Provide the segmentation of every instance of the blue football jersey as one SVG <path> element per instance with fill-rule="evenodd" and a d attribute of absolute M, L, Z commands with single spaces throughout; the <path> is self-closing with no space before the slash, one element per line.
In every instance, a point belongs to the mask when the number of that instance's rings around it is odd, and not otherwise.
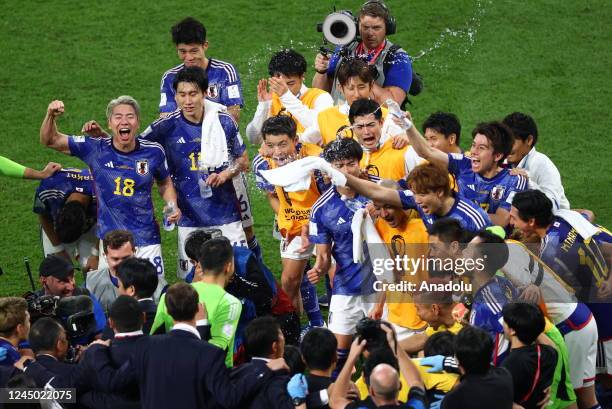
<path fill-rule="evenodd" d="M 226 106 L 238 105 L 242 108 L 243 104 L 241 81 L 237 71 L 232 64 L 211 58 L 206 69 L 209 84 L 207 99 Z M 161 94 L 159 108 L 160 113 L 172 112 L 178 108 L 175 99 L 175 91 L 173 85 L 174 78 L 179 71 L 185 67 L 183 63 L 163 73 L 161 81 L 160 92 Z"/>
<path fill-rule="evenodd" d="M 432 214 L 426 214 L 419 205 L 415 202 L 413 192 L 408 189 L 402 191 L 398 191 L 403 209 L 416 209 L 419 213 L 428 230 L 438 219 L 449 217 L 458 220 L 464 230 L 472 232 L 477 232 L 491 225 L 491 222 L 487 214 L 478 206 L 471 201 L 466 199 L 459 195 L 455 196 L 455 202 L 447 214 L 440 216 Z"/>
<path fill-rule="evenodd" d="M 528 185 L 528 180 L 524 176 L 518 175 L 511 175 L 508 169 L 504 169 L 492 178 L 486 178 L 472 171 L 471 166 L 471 160 L 460 153 L 449 153 L 448 158 L 449 162 L 448 166 L 448 170 L 457 180 L 460 193 L 465 197 L 480 205 L 487 213 L 491 214 L 496 213 L 498 208 L 510 211 L 511 203 L 515 193 L 527 189 Z"/>
<path fill-rule="evenodd" d="M 181 111 L 175 111 L 169 116 L 156 121 L 146 128 L 142 135 L 145 139 L 156 142 L 164 146 L 168 159 L 168 164 L 177 193 L 178 199 L 178 205 L 183 215 L 177 224 L 184 227 L 200 227 L 213 226 L 231 223 L 240 220 L 240 205 L 231 179 L 217 188 L 212 188 L 212 196 L 208 198 L 201 198 L 198 182 L 202 126 L 186 120 Z M 234 120 L 230 115 L 220 112 L 218 117 L 225 132 L 229 157 L 234 160 L 240 157 L 246 149 L 239 134 L 238 127 Z M 217 174 L 227 168 L 230 164 L 226 164 L 214 170 Z"/>
<path fill-rule="evenodd" d="M 504 305 L 513 301 L 517 296 L 517 291 L 510 281 L 503 277 L 496 275 L 486 284 L 477 290 L 474 296 L 469 321 L 470 325 L 480 328 L 488 332 L 494 343 L 492 361 L 495 366 L 499 365 L 507 355 L 510 344 L 504 335 L 502 309 Z"/>
<path fill-rule="evenodd" d="M 69 136 L 69 151 L 88 164 L 94 179 L 95 190 L 98 203 L 98 220 L 97 235 L 101 240 L 108 231 L 119 229 L 124 229 L 133 232 L 136 246 L 160 244 L 160 231 L 154 215 L 154 210 L 151 192 L 153 184 L 153 179 L 162 180 L 169 176 L 164 149 L 158 144 L 137 137 L 135 150 L 126 154 L 113 148 L 111 138 L 91 138 L 83 136 Z"/>
<path fill-rule="evenodd" d="M 55 222 L 58 214 L 69 196 L 73 193 L 79 193 L 88 196 L 92 198 L 86 212 L 89 218 L 95 219 L 96 215 L 96 207 L 95 196 L 92 177 L 89 169 L 64 168 L 51 176 L 41 181 L 36 191 L 34 201 L 33 211 L 38 214 L 45 215 Z"/>
<path fill-rule="evenodd" d="M 331 251 L 336 263 L 336 270 L 333 280 L 332 293 L 340 295 L 366 295 L 374 292 L 373 286 L 375 281 L 371 261 L 367 251 L 367 246 L 363 245 L 365 256 L 363 263 L 359 264 L 353 262 L 353 236 L 351 228 L 352 218 L 355 212 L 341 198 L 335 187 L 331 187 L 316 201 L 311 210 L 309 229 L 309 238 L 312 243 L 321 244 L 331 244 Z M 356 200 L 364 207 L 369 200 L 362 196 L 356 196 Z"/>
<path fill-rule="evenodd" d="M 594 300 L 598 286 L 609 277 L 609 267 L 600 248 L 600 242 L 609 242 L 610 234 L 605 230 L 585 241 L 569 223 L 560 217 L 555 217 L 542 241 L 540 253 L 542 260 L 556 272 L 567 283 L 576 290 L 576 294 L 580 301 L 587 303 Z"/>

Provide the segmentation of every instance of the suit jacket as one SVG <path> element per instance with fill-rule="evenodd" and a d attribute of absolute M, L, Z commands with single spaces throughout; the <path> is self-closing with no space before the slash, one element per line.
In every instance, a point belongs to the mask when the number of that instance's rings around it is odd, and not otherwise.
<path fill-rule="evenodd" d="M 285 371 L 274 371 L 273 374 L 249 401 L 243 408 L 256 409 L 293 409 L 294 405 L 287 391 L 287 384 L 290 379 L 289 372 Z M 232 371 L 231 378 L 237 380 L 252 377 L 254 373 L 266 368 L 266 362 L 261 359 L 252 359 L 251 361 L 236 368 Z"/>
<path fill-rule="evenodd" d="M 182 330 L 174 330 L 167 334 L 151 337 L 143 337 L 129 362 L 117 370 L 112 369 L 109 349 L 95 344 L 90 350 L 97 375 L 104 388 L 110 390 L 121 390 L 129 386 L 130 382 L 137 380 L 139 384 L 141 404 L 148 409 L 165 408 L 217 408 L 217 401 L 225 408 L 244 407 L 244 401 L 254 394 L 272 376 L 272 372 L 266 367 L 257 368 L 251 372 L 251 376 L 242 379 L 230 380 L 229 370 L 225 365 L 225 352 L 218 348 L 200 339 L 190 332 Z"/>
<path fill-rule="evenodd" d="M 118 393 L 103 392 L 96 390 L 82 396 L 81 400 L 84 405 L 91 409 L 137 409 L 141 408 L 139 394 L 138 385 L 135 383 L 125 391 Z M 109 351 L 112 366 L 117 369 L 121 367 L 124 363 L 128 362 L 131 356 L 135 353 L 140 340 L 147 335 L 138 335 L 134 336 L 113 338 Z M 90 375 L 96 379 L 96 373 Z"/>

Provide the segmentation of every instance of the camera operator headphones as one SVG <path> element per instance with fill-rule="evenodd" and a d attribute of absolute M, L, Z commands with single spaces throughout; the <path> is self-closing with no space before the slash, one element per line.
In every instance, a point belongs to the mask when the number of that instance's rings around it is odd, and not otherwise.
<path fill-rule="evenodd" d="M 388 8 L 383 1 L 379 0 L 368 0 L 361 6 L 360 13 L 366 6 L 375 4 L 379 6 L 384 11 L 386 15 L 385 20 L 386 35 L 390 35 L 395 34 L 397 29 L 396 20 L 391 14 Z"/>

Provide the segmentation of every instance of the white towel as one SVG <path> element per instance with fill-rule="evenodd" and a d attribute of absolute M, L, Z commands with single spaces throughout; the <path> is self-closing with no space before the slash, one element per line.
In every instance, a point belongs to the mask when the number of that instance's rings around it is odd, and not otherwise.
<path fill-rule="evenodd" d="M 219 120 L 218 112 L 227 110 L 225 106 L 205 99 L 204 107 L 205 113 L 202 124 L 201 143 L 200 169 L 204 169 L 217 168 L 229 163 L 229 159 L 227 143 L 225 132 Z"/>
<path fill-rule="evenodd" d="M 579 213 L 575 211 L 564 209 L 559 209 L 554 212 L 554 215 L 561 218 L 571 225 L 584 240 L 588 240 L 589 239 L 601 230 L 595 226 L 587 220 Z"/>
<path fill-rule="evenodd" d="M 270 184 L 283 187 L 285 191 L 290 192 L 305 190 L 309 188 L 311 180 L 311 172 L 314 170 L 320 170 L 329 174 L 333 184 L 343 186 L 346 182 L 346 177 L 339 171 L 335 169 L 327 162 L 322 158 L 314 156 L 309 156 L 275 169 L 261 171 L 261 174 Z"/>
<path fill-rule="evenodd" d="M 373 263 L 377 260 L 383 260 L 392 259 L 387 247 L 376 230 L 374 222 L 365 208 L 356 211 L 352 219 L 351 226 L 353 237 L 353 263 L 362 263 L 364 259 L 363 243 L 366 243 L 371 263 Z M 393 270 L 384 269 L 382 276 L 377 276 L 378 280 L 390 283 L 394 281 Z"/>

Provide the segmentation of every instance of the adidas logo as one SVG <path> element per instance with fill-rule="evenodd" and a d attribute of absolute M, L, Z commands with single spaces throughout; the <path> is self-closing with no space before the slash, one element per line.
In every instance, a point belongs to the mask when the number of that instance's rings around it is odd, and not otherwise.
<path fill-rule="evenodd" d="M 103 166 L 110 168 L 114 168 L 114 165 L 112 161 L 111 161 L 107 163 Z"/>
<path fill-rule="evenodd" d="M 346 223 L 346 219 L 345 221 L 342 217 L 340 217 L 337 222 L 337 226 L 338 225 L 345 223 Z"/>
<path fill-rule="evenodd" d="M 185 137 L 180 137 L 177 141 L 177 143 L 181 144 L 185 144 L 186 142 L 184 138 Z"/>

